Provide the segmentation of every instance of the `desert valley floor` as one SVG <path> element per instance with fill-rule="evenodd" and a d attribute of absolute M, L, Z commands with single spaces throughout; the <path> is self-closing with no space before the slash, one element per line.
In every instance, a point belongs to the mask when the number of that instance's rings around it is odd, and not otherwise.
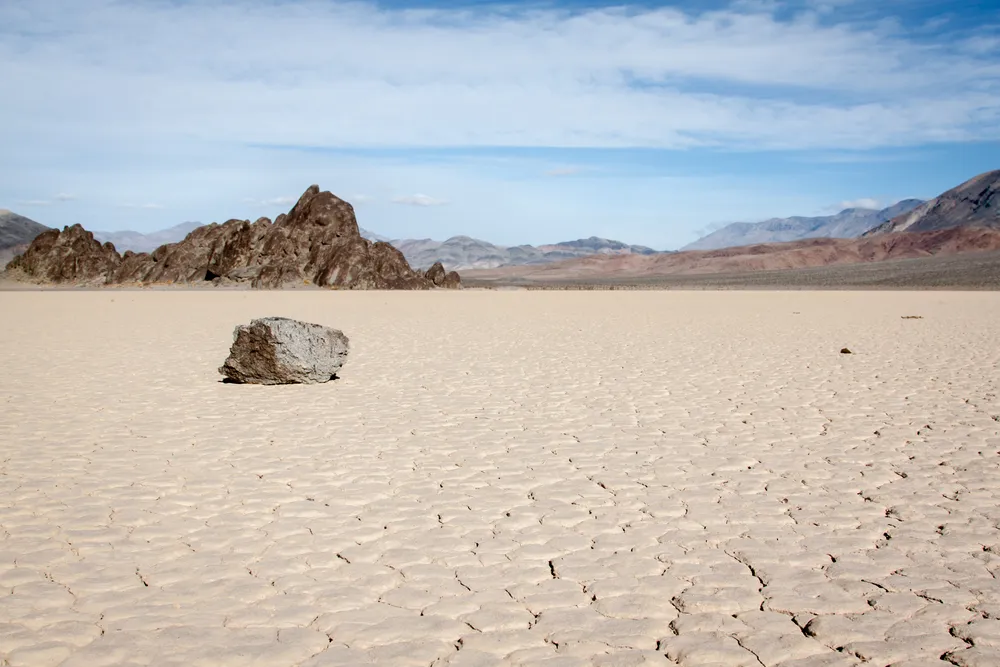
<path fill-rule="evenodd" d="M 1000 656 L 1000 292 L 486 292 L 0 291 L 0 663 L 12 666 L 209 665 L 684 665 L 688 666 L 999 665 Z M 265 315 L 284 315 L 343 329 L 353 348 L 339 380 L 322 385 L 265 387 L 222 384 L 216 369 L 227 355 L 234 326 Z"/>

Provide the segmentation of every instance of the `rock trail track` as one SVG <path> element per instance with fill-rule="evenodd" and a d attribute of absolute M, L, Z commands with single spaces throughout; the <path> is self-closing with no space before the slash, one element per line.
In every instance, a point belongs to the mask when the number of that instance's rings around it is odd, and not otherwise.
<path fill-rule="evenodd" d="M 651 665 L 785 667 L 1000 665 L 1000 293 L 695 292 L 214 292 L 105 290 L 0 293 L 0 665 L 16 666 L 333 665 Z M 323 385 L 267 387 L 222 384 L 216 369 L 227 353 L 234 324 L 265 315 L 282 315 L 342 328 L 353 346 L 339 380 Z"/>

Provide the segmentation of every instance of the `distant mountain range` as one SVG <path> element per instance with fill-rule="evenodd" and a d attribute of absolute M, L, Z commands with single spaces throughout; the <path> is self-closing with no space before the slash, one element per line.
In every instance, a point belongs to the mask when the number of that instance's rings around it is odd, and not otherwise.
<path fill-rule="evenodd" d="M 742 246 L 765 246 L 809 239 L 870 237 L 894 232 L 918 232 L 935 231 L 953 227 L 1000 228 L 1000 169 L 982 174 L 929 201 L 907 199 L 882 210 L 851 208 L 829 216 L 780 218 L 756 223 L 733 223 L 686 246 L 681 251 L 712 250 Z M 360 228 L 361 236 L 373 241 L 387 241 L 399 249 L 413 268 L 426 269 L 439 261 L 449 270 L 488 270 L 510 267 L 541 265 L 589 257 L 588 264 L 617 258 L 612 264 L 642 265 L 647 256 L 672 254 L 641 246 L 595 237 L 546 245 L 501 246 L 466 236 L 456 236 L 443 241 L 427 239 L 392 239 Z M 95 239 L 113 242 L 118 251 L 149 252 L 164 244 L 179 242 L 201 225 L 196 222 L 185 222 L 170 228 L 146 234 L 132 231 L 94 232 Z M 0 208 L 0 269 L 47 227 L 23 216 Z M 837 252 L 849 258 L 855 250 L 837 245 Z M 821 247 L 830 253 L 835 246 L 804 246 L 815 252 Z M 977 242 L 962 237 L 963 249 Z M 929 246 L 917 252 L 936 253 L 937 249 Z M 678 259 L 667 261 L 672 266 L 680 266 Z"/>
<path fill-rule="evenodd" d="M 938 230 L 958 226 L 1000 228 L 1000 169 L 979 175 L 927 202 L 922 204 L 906 214 L 897 216 L 866 232 L 864 236 L 873 236 L 896 232 L 918 232 Z"/>
<path fill-rule="evenodd" d="M 34 238 L 49 228 L 35 221 L 5 209 L 0 209 L 0 270 L 16 255 L 24 251 Z"/>
<path fill-rule="evenodd" d="M 954 255 L 963 253 L 1000 250 L 1000 174 L 1000 170 L 982 174 L 914 208 L 912 199 L 874 213 L 887 220 L 855 238 L 808 237 L 789 241 L 734 245 L 706 250 L 692 250 L 653 256 L 594 256 L 541 266 L 510 266 L 496 269 L 466 271 L 462 277 L 468 281 L 498 284 L 529 284 L 552 283 L 579 284 L 619 280 L 654 281 L 659 277 L 683 275 L 735 274 L 762 271 L 786 270 Z M 761 226 L 769 224 L 783 233 L 797 233 L 821 220 L 816 228 L 849 230 L 859 216 L 851 209 L 835 216 L 821 218 L 796 218 L 749 225 L 762 233 L 773 231 Z M 744 239 L 754 231 L 738 227 L 731 239 Z"/>
<path fill-rule="evenodd" d="M 629 254 L 646 255 L 657 254 L 655 250 L 644 246 L 630 245 L 617 241 L 595 237 L 539 246 L 526 245 L 512 246 L 501 246 L 466 236 L 455 236 L 442 242 L 429 239 L 405 239 L 388 241 L 402 252 L 410 264 L 416 268 L 426 268 L 439 260 L 448 270 L 487 269 L 508 266 L 515 266 L 547 263 L 597 254 Z"/>
<path fill-rule="evenodd" d="M 632 246 L 616 241 L 594 237 L 544 246 L 525 245 L 512 247 L 500 246 L 466 236 L 458 236 L 442 241 L 427 239 L 392 239 L 360 227 L 361 235 L 368 240 L 389 242 L 403 253 L 410 265 L 415 268 L 427 269 L 440 260 L 447 270 L 455 270 L 544 263 L 595 254 L 655 254 L 654 250 L 641 246 Z M 133 231 L 108 232 L 96 231 L 93 236 L 101 242 L 111 241 L 118 251 L 150 252 L 163 244 L 180 242 L 192 231 L 203 225 L 197 222 L 186 222 L 167 229 L 145 234 Z"/>
<path fill-rule="evenodd" d="M 102 243 L 111 241 L 119 252 L 130 250 L 134 252 L 151 252 L 162 245 L 170 243 L 176 243 L 182 240 L 193 230 L 203 226 L 201 222 L 184 222 L 169 228 L 145 234 L 131 230 L 113 232 L 105 231 L 97 231 L 93 232 L 95 238 Z"/>
<path fill-rule="evenodd" d="M 925 202 L 917 199 L 906 199 L 884 209 L 849 208 L 830 216 L 777 218 L 755 223 L 738 222 L 730 224 L 685 246 L 680 250 L 712 250 L 731 247 L 765 243 L 778 243 L 813 238 L 853 238 L 861 235 L 870 229 L 916 208 Z"/>

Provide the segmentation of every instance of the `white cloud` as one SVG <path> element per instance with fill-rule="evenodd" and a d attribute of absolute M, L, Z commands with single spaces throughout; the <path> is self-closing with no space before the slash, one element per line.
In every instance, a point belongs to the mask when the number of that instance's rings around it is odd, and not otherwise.
<path fill-rule="evenodd" d="M 355 194 L 348 197 L 347 201 L 353 205 L 360 205 L 368 203 L 374 201 L 374 197 L 364 194 Z"/>
<path fill-rule="evenodd" d="M 49 206 L 55 203 L 59 203 L 63 202 L 72 201 L 77 198 L 73 195 L 60 193 L 53 196 L 51 200 L 34 199 L 22 200 L 18 201 L 18 204 L 25 206 Z"/>
<path fill-rule="evenodd" d="M 872 198 L 861 198 L 854 200 L 846 200 L 840 202 L 834 207 L 838 212 L 847 209 L 856 208 L 873 209 L 877 210 L 883 208 L 883 207 L 879 200 Z"/>
<path fill-rule="evenodd" d="M 676 148 L 700 145 L 746 148 L 863 148 L 1000 137 L 1000 62 L 984 49 L 992 48 L 989 35 L 972 33 L 963 38 L 917 39 L 892 22 L 838 23 L 828 14 L 818 21 L 813 7 L 783 20 L 772 3 L 744 2 L 716 11 L 689 14 L 674 8 L 597 8 L 573 13 L 554 9 L 400 10 L 362 3 L 205 0 L 197 3 L 29 0 L 7 0 L 0 5 L 2 89 L 19 91 L 0 108 L 0 140 L 47 138 L 75 145 L 88 141 L 229 142 L 315 146 L 630 146 Z M 817 0 L 817 8 L 841 4 L 841 0 Z M 238 43 L 254 43 L 252 50 L 232 47 Z"/>
<path fill-rule="evenodd" d="M 138 204 L 128 203 L 119 205 L 123 208 L 133 209 L 154 210 L 160 210 L 165 208 L 162 204 L 152 203 Z"/>
<path fill-rule="evenodd" d="M 413 195 L 393 197 L 391 201 L 397 204 L 409 205 L 422 207 L 441 206 L 449 203 L 447 200 L 439 199 L 423 194 L 415 194 Z"/>

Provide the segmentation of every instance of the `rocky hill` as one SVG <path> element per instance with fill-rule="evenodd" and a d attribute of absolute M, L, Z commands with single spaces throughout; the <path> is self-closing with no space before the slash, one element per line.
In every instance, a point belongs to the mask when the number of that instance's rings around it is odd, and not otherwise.
<path fill-rule="evenodd" d="M 763 243 L 778 243 L 810 238 L 854 238 L 874 227 L 921 205 L 923 200 L 907 199 L 885 209 L 849 208 L 831 216 L 776 218 L 754 223 L 739 222 L 730 224 L 687 245 L 681 250 L 709 250 Z"/>
<path fill-rule="evenodd" d="M 16 255 L 24 251 L 31 242 L 40 234 L 49 228 L 26 217 L 17 214 L 5 209 L 0 209 L 0 266 L 4 265 Z"/>
<path fill-rule="evenodd" d="M 895 217 L 867 232 L 867 237 L 897 232 L 923 232 L 960 226 L 971 227 L 1000 228 L 1000 169 L 981 174 L 923 204 L 910 212 Z"/>
<path fill-rule="evenodd" d="M 257 288 L 276 288 L 305 284 L 355 289 L 423 289 L 460 286 L 459 275 L 438 265 L 423 273 L 412 270 L 401 252 L 385 242 L 372 242 L 362 237 L 351 205 L 314 185 L 308 188 L 288 214 L 280 214 L 274 222 L 264 217 L 254 222 L 237 220 L 197 227 L 180 242 L 161 246 L 150 254 L 127 251 L 121 256 L 111 242 L 102 244 L 80 225 L 44 232 L 33 241 L 24 254 L 7 265 L 8 274 L 42 282 L 82 284 L 205 284 L 248 283 Z"/>
<path fill-rule="evenodd" d="M 424 268 L 438 262 L 451 269 L 485 269 L 510 266 L 541 264 L 597 254 L 628 254 L 649 255 L 658 252 L 648 247 L 625 244 L 617 241 L 595 237 L 541 246 L 524 245 L 514 246 L 502 246 L 466 236 L 455 236 L 442 242 L 429 239 L 404 239 L 390 241 L 394 246 L 400 249 L 414 268 Z"/>

